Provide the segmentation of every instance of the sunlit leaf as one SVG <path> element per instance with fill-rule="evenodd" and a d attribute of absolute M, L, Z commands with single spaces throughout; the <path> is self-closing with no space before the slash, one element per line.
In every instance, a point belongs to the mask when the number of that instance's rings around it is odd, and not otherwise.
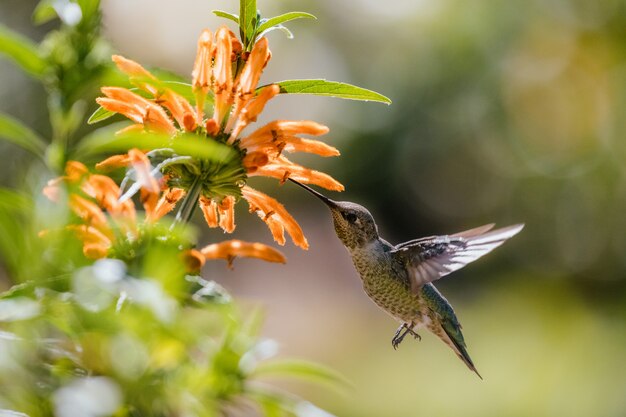
<path fill-rule="evenodd" d="M 293 39 L 294 37 L 293 33 L 286 27 L 282 25 L 278 25 L 274 26 L 267 29 L 263 32 L 258 35 L 259 38 L 270 32 L 275 30 L 279 30 L 283 32 L 287 37 L 289 39 Z"/>
<path fill-rule="evenodd" d="M 212 11 L 216 16 L 228 19 L 235 22 L 235 23 L 239 24 L 239 16 L 220 10 L 212 10 Z"/>
<path fill-rule="evenodd" d="M 373 101 L 387 104 L 391 104 L 391 100 L 383 95 L 373 91 L 345 83 L 330 81 L 322 79 L 311 79 L 307 80 L 287 80 L 274 83 L 280 87 L 280 94 L 304 94 L 326 96 L 355 100 L 366 101 Z M 259 90 L 266 86 L 263 86 L 256 89 Z"/>
<path fill-rule="evenodd" d="M 36 44 L 29 39 L 9 29 L 3 25 L 0 25 L 0 54 L 4 54 L 22 68 L 26 72 L 38 78 L 43 74 L 45 67 L 45 61 L 38 53 Z"/>
<path fill-rule="evenodd" d="M 19 146 L 24 149 L 29 151 L 40 157 L 45 153 L 46 145 L 43 139 L 32 130 L 18 120 L 0 112 L 0 139 L 1 139 Z"/>
<path fill-rule="evenodd" d="M 263 22 L 258 28 L 258 32 L 262 34 L 264 32 L 273 27 L 292 20 L 304 18 L 308 18 L 317 19 L 314 15 L 304 12 L 291 12 L 270 18 Z"/>
<path fill-rule="evenodd" d="M 8 210 L 13 211 L 18 213 L 23 212 L 30 208 L 32 204 L 32 200 L 25 193 L 15 190 L 4 188 L 0 188 L 0 210 Z"/>
<path fill-rule="evenodd" d="M 240 8 L 239 21 L 242 40 L 247 50 L 250 49 L 255 38 L 257 23 L 257 4 L 256 0 L 240 0 Z"/>
<path fill-rule="evenodd" d="M 346 387 L 350 387 L 351 383 L 336 371 L 322 365 L 307 361 L 301 360 L 291 359 L 284 360 L 276 360 L 260 362 L 251 374 L 255 376 L 285 376 L 298 378 L 309 381 L 326 383 L 333 386 Z"/>
<path fill-rule="evenodd" d="M 100 122 L 109 118 L 115 115 L 117 113 L 107 110 L 101 106 L 99 107 L 98 107 L 96 111 L 94 111 L 87 121 L 88 124 L 94 124 Z"/>
<path fill-rule="evenodd" d="M 75 151 L 75 157 L 82 158 L 93 155 L 118 152 L 124 152 L 132 148 L 147 149 L 171 148 L 179 155 L 187 155 L 219 162 L 227 162 L 236 154 L 232 148 L 207 138 L 203 139 L 191 134 L 181 134 L 173 138 L 168 135 L 155 133 L 131 132 L 119 135 L 114 133 L 120 126 L 107 126 L 94 132 L 81 141 Z"/>
<path fill-rule="evenodd" d="M 44 24 L 58 17 L 57 13 L 53 5 L 53 0 L 41 0 L 37 5 L 32 15 L 33 22 L 37 25 Z"/>

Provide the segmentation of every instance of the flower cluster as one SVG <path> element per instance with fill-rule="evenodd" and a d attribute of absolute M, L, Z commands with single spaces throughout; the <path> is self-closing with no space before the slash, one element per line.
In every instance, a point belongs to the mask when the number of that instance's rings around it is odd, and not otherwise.
<path fill-rule="evenodd" d="M 154 223 L 171 209 L 172 201 L 168 200 L 167 193 L 157 200 L 157 204 L 152 204 L 155 200 L 152 196 L 159 196 L 158 188 L 153 192 L 145 191 L 143 202 L 145 217 L 143 221 L 138 221 L 134 203 L 129 199 L 123 200 L 120 189 L 110 177 L 98 174 L 91 174 L 85 165 L 76 161 L 70 161 L 66 166 L 66 175 L 49 181 L 43 192 L 51 201 L 59 201 L 62 186 L 67 186 L 71 191 L 68 197 L 69 207 L 81 222 L 67 226 L 83 243 L 83 253 L 87 258 L 96 259 L 108 257 L 132 261 L 140 255 L 147 236 L 155 232 Z M 285 262 L 284 255 L 267 245 L 231 240 L 207 246 L 200 250 L 188 248 L 182 252 L 182 261 L 189 272 L 198 271 L 204 264 L 206 259 L 226 259 L 230 265 L 235 257 L 240 256 L 253 257 L 272 262 Z M 143 154 L 135 149 L 129 152 L 133 160 L 137 172 L 145 171 L 147 160 Z M 171 235 L 157 237 L 161 240 L 172 239 Z M 151 184 L 153 179 L 148 176 L 143 176 Z"/>
<path fill-rule="evenodd" d="M 319 136 L 328 132 L 328 128 L 313 121 L 299 121 L 279 120 L 273 121 L 247 135 L 242 135 L 248 125 L 256 120 L 268 101 L 281 92 L 278 84 L 258 88 L 260 77 L 271 56 L 266 38 L 260 38 L 250 52 L 244 52 L 241 43 L 229 29 L 222 27 L 214 33 L 208 30 L 202 32 L 192 73 L 193 104 L 134 61 L 115 55 L 113 59 L 119 69 L 127 75 L 137 91 L 116 87 L 103 87 L 104 96 L 96 100 L 106 110 L 124 115 L 135 123 L 119 132 L 155 132 L 167 135 L 174 141 L 184 141 L 192 134 L 208 144 L 219 144 L 231 148 L 233 157 L 219 162 L 195 156 L 177 154 L 171 149 L 150 149 L 143 153 L 143 162 L 148 164 L 142 172 L 136 167 L 140 152 L 134 151 L 124 155 L 116 155 L 98 164 L 97 168 L 103 170 L 125 167 L 133 170 L 134 191 L 141 191 L 148 218 L 163 215 L 183 199 L 199 206 L 209 227 L 220 227 L 227 233 L 235 229 L 234 208 L 240 197 L 247 201 L 250 211 L 256 213 L 268 226 L 276 242 L 283 245 L 286 231 L 297 246 L 306 249 L 308 244 L 299 225 L 279 201 L 247 185 L 248 177 L 261 176 L 276 178 L 282 182 L 289 178 L 305 183 L 312 183 L 331 190 L 343 190 L 343 186 L 327 174 L 306 168 L 289 160 L 283 153 L 304 152 L 325 156 L 339 156 L 338 150 L 320 141 L 303 138 L 302 135 Z M 162 185 L 164 194 L 157 200 L 151 191 L 157 179 Z"/>

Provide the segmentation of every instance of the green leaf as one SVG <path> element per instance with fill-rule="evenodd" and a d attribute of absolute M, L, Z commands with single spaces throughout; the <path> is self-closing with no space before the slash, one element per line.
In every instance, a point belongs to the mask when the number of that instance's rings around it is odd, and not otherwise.
<path fill-rule="evenodd" d="M 291 12 L 276 16 L 268 19 L 259 26 L 258 29 L 259 36 L 262 36 L 264 32 L 275 26 L 281 25 L 281 24 L 292 20 L 304 18 L 308 18 L 317 19 L 314 15 L 304 12 Z"/>
<path fill-rule="evenodd" d="M 270 32 L 274 30 L 279 30 L 283 32 L 287 37 L 289 39 L 293 39 L 294 37 L 293 33 L 286 27 L 282 25 L 279 24 L 270 28 L 259 34 L 257 38 L 259 38 Z"/>
<path fill-rule="evenodd" d="M 280 360 L 265 361 L 258 364 L 256 368 L 252 371 L 252 376 L 283 376 L 294 377 L 309 381 L 319 382 L 346 388 L 352 385 L 346 378 L 336 371 L 325 366 L 307 361 L 291 359 L 282 359 Z"/>
<path fill-rule="evenodd" d="M 32 130 L 16 119 L 4 114 L 0 114 L 0 138 L 17 145 L 31 152 L 40 157 L 43 157 L 46 147 L 44 140 Z"/>
<path fill-rule="evenodd" d="M 38 4 L 33 12 L 32 16 L 33 22 L 37 25 L 41 25 L 46 23 L 56 18 L 57 18 L 58 14 L 53 6 L 53 0 L 41 0 Z"/>
<path fill-rule="evenodd" d="M 279 85 L 281 94 L 304 94 L 328 96 L 346 99 L 365 101 L 373 101 L 387 104 L 391 104 L 391 100 L 383 95 L 373 91 L 345 83 L 339 82 L 329 81 L 322 79 L 310 79 L 308 80 L 288 80 L 272 83 Z M 257 88 L 257 92 L 261 89 L 268 85 Z"/>
<path fill-rule="evenodd" d="M 105 153 L 125 152 L 132 148 L 147 149 L 171 148 L 179 155 L 187 155 L 219 162 L 227 162 L 236 154 L 233 148 L 209 139 L 203 139 L 193 134 L 179 134 L 173 138 L 164 134 L 140 132 L 130 132 L 118 135 L 114 132 L 121 128 L 117 124 L 104 127 L 97 130 L 83 139 L 76 148 L 72 158 L 83 159 L 89 156 L 98 155 Z"/>
<path fill-rule="evenodd" d="M 216 16 L 228 19 L 235 22 L 237 24 L 239 24 L 239 18 L 237 15 L 233 14 L 220 10 L 212 10 L 212 11 Z"/>
<path fill-rule="evenodd" d="M 256 0 L 240 0 L 240 7 L 239 22 L 242 40 L 245 48 L 248 52 L 253 45 L 255 37 L 258 22 L 257 9 L 257 4 Z"/>
<path fill-rule="evenodd" d="M 26 72 L 38 78 L 43 74 L 45 67 L 45 60 L 39 55 L 36 44 L 29 39 L 13 31 L 0 24 L 0 54 L 4 54 L 22 68 Z"/>
<path fill-rule="evenodd" d="M 16 213 L 24 212 L 29 209 L 32 205 L 32 199 L 25 193 L 10 189 L 6 188 L 0 188 L 0 210 L 4 210 L 13 211 Z"/>
<path fill-rule="evenodd" d="M 97 108 L 97 109 L 89 118 L 87 121 L 88 124 L 94 124 L 100 122 L 109 118 L 115 115 L 116 113 L 109 111 L 101 106 Z"/>

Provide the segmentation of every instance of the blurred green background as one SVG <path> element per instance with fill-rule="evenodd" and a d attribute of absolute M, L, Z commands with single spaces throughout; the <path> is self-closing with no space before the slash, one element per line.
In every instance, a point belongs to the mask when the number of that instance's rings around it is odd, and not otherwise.
<path fill-rule="evenodd" d="M 270 103 L 260 123 L 273 119 L 313 119 L 332 128 L 326 139 L 342 151 L 340 159 L 301 158 L 307 165 L 331 173 L 347 186 L 346 193 L 329 197 L 359 202 L 371 209 L 385 238 L 395 243 L 426 235 L 456 232 L 482 224 L 526 222 L 526 230 L 496 252 L 437 284 L 455 308 L 464 329 L 470 353 L 485 380 L 480 382 L 437 338 L 426 334 L 421 342 L 407 341 L 395 352 L 389 343 L 397 324 L 367 299 L 346 252 L 334 235 L 327 209 L 288 183 L 279 189 L 273 181 L 255 178 L 250 182 L 281 200 L 301 224 L 312 248 L 306 253 L 287 245 L 288 265 L 279 266 L 238 259 L 232 272 L 222 263 L 207 264 L 204 275 L 218 281 L 245 303 L 260 304 L 266 309 L 265 336 L 278 340 L 283 353 L 318 360 L 342 372 L 355 386 L 344 393 L 331 394 L 310 386 L 288 387 L 335 414 L 345 416 L 626 416 L 626 136 L 626 0 L 540 0 L 432 0 L 258 1 L 264 16 L 295 9 L 314 13 L 319 21 L 297 21 L 288 25 L 297 37 L 290 41 L 276 31 L 269 36 L 273 55 L 262 82 L 296 78 L 324 78 L 352 83 L 381 92 L 393 100 L 393 106 L 310 97 L 279 97 Z M 103 31 L 113 50 L 150 67 L 161 67 L 186 76 L 191 72 L 198 33 L 205 27 L 215 28 L 223 22 L 209 12 L 215 8 L 236 11 L 237 1 L 178 0 L 104 0 Z M 5 60 L 0 60 L 0 110 L 19 118 L 45 134 L 47 120 L 44 91 Z M 36 1 L 1 0 L 0 23 L 37 40 L 55 23 L 34 28 L 29 20 Z M 5 185 L 21 184 L 29 156 L 1 142 L 0 180 Z M 266 227 L 240 205 L 234 237 L 272 243 Z M 224 239 L 220 232 L 204 230 L 206 242 Z M 3 289 L 9 278 L 0 277 Z"/>

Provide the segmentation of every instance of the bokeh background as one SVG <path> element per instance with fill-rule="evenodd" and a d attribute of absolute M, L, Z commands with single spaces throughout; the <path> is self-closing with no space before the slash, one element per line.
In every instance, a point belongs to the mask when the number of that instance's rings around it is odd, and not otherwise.
<path fill-rule="evenodd" d="M 334 176 L 346 185 L 346 193 L 329 197 L 355 201 L 367 206 L 377 219 L 382 236 L 394 243 L 428 235 L 455 232 L 487 223 L 527 223 L 524 232 L 481 261 L 436 284 L 454 306 L 462 323 L 471 355 L 485 380 L 480 382 L 436 337 L 425 334 L 421 342 L 407 341 L 395 352 L 390 342 L 397 324 L 367 299 L 347 253 L 335 237 L 326 207 L 290 184 L 278 188 L 273 180 L 253 179 L 255 187 L 270 190 L 301 223 L 311 246 L 307 253 L 286 245 L 287 265 L 272 265 L 238 259 L 232 272 L 221 263 L 207 264 L 203 275 L 217 280 L 247 305 L 262 306 L 266 313 L 264 336 L 279 341 L 282 353 L 320 361 L 342 372 L 354 386 L 337 394 L 306 385 L 288 387 L 335 414 L 343 416 L 626 416 L 626 4 L 624 0 L 578 0 L 434 0 L 258 1 L 265 16 L 296 9 L 313 13 L 319 20 L 292 21 L 293 41 L 276 31 L 269 35 L 273 56 L 262 80 L 267 83 L 292 78 L 325 78 L 360 85 L 383 93 L 393 100 L 392 106 L 316 97 L 279 97 L 270 103 L 262 121 L 276 118 L 316 120 L 332 128 L 326 139 L 342 151 L 340 159 L 299 159 Z M 191 70 L 199 31 L 224 23 L 209 13 L 213 8 L 236 12 L 238 2 L 222 0 L 103 0 L 103 31 L 113 50 L 151 67 L 161 67 L 186 76 Z M 44 91 L 5 60 L 0 60 L 0 109 L 45 133 L 47 118 Z M 0 0 L 0 23 L 38 40 L 50 26 L 34 28 L 30 20 L 35 0 Z M 2 184 L 17 184 L 28 156 L 9 145 L 0 142 Z M 240 208 L 236 238 L 272 242 L 266 226 Z M 205 242 L 220 238 L 218 231 L 206 231 Z"/>

